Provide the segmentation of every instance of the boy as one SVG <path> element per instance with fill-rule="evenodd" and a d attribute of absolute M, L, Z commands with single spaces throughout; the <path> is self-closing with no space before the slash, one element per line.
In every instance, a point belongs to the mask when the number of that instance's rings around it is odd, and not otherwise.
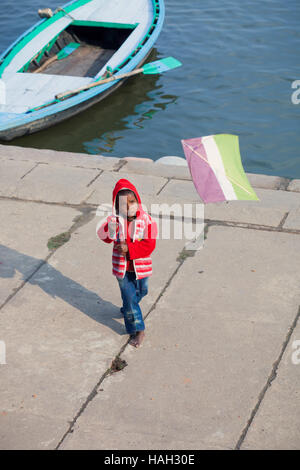
<path fill-rule="evenodd" d="M 156 246 L 157 226 L 150 216 L 142 209 L 140 197 L 134 185 L 125 179 L 121 179 L 116 183 L 113 193 L 113 212 L 96 232 L 100 239 L 107 243 L 114 242 L 112 258 L 113 268 L 113 273 L 116 277 L 120 288 L 123 304 L 121 311 L 124 317 L 126 330 L 130 337 L 130 344 L 135 347 L 140 347 L 145 335 L 145 327 L 141 310 L 139 304 L 140 300 L 148 293 L 148 279 L 152 272 L 152 261 L 150 256 Z"/>

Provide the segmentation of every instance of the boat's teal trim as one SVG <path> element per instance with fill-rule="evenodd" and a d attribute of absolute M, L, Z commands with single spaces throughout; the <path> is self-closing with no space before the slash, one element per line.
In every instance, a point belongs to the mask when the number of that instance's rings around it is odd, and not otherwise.
<path fill-rule="evenodd" d="M 159 24 L 159 20 L 161 16 L 163 9 L 163 19 L 164 17 L 164 5 L 162 0 L 152 0 L 153 8 L 153 18 L 152 23 L 148 31 L 142 40 L 138 45 L 134 51 L 125 59 L 123 61 L 115 70 L 114 68 L 114 73 L 115 73 L 121 70 L 139 51 L 146 43 L 151 37 L 152 34 L 158 25 Z"/>
<path fill-rule="evenodd" d="M 12 43 L 0 56 L 0 64 L 2 63 L 5 58 L 14 47 L 25 37 L 35 29 L 41 25 L 43 23 L 47 21 L 47 19 L 43 19 L 41 20 L 32 26 L 27 30 Z M 71 0 L 71 1 L 64 5 L 63 7 L 64 9 L 70 5 L 75 1 L 73 0 Z"/>
<path fill-rule="evenodd" d="M 71 23 L 72 26 L 80 26 L 101 27 L 109 28 L 126 29 L 135 29 L 138 25 L 138 23 L 134 24 L 116 23 L 102 22 L 88 21 L 80 20 L 76 20 Z"/>

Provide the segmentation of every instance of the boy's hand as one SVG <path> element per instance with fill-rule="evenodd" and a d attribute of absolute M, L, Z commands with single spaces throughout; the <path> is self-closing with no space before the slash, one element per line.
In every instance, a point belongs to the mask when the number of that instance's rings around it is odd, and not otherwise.
<path fill-rule="evenodd" d="M 125 255 L 128 251 L 128 247 L 126 243 L 122 243 L 117 245 L 117 249 L 119 253 Z"/>

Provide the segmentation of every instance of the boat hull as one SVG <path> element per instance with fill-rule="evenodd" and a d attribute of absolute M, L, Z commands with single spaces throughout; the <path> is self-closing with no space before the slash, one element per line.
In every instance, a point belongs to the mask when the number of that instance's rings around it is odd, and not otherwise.
<path fill-rule="evenodd" d="M 36 102 L 34 107 L 19 113 L 17 107 L 8 110 L 7 114 L 0 111 L 0 141 L 10 141 L 18 137 L 35 133 L 53 126 L 78 114 L 103 100 L 112 93 L 124 83 L 124 78 L 105 85 L 101 85 L 61 101 L 55 101 L 37 103 L 36 96 L 32 96 Z M 127 58 L 122 57 L 119 50 L 116 51 L 116 58 L 118 55 L 119 64 L 114 56 L 111 59 L 111 63 L 114 64 L 113 71 L 114 75 L 128 73 L 142 65 L 149 55 L 162 28 L 164 17 L 164 9 L 163 0 L 142 0 L 152 2 L 155 8 L 159 11 L 159 15 L 156 13 L 155 25 L 147 35 L 139 39 L 140 43 L 139 46 L 127 51 Z M 32 83 L 38 79 L 38 75 L 32 72 L 34 68 L 31 60 L 29 69 L 16 70 L 15 79 L 20 80 L 20 75 L 24 75 L 24 79 L 31 80 Z M 45 81 L 52 77 L 65 79 L 63 86 L 67 83 L 68 76 L 59 77 L 58 75 L 54 75 L 51 71 L 47 73 L 47 69 L 41 78 Z M 99 80 L 99 73 L 93 78 L 84 78 L 69 77 L 71 85 L 75 80 Z M 14 50 L 12 45 L 11 49 L 2 56 L 2 64 L 5 59 Z M 67 87 L 65 90 L 77 88 L 75 86 Z M 26 39 L 26 34 L 21 37 L 21 40 Z M 76 1 L 67 5 L 77 4 Z M 99 1 L 97 0 L 91 0 L 91 3 Z M 51 97 L 56 95 L 51 91 Z M 18 46 L 18 40 L 14 45 Z M 135 25 L 128 25 L 131 27 Z"/>
<path fill-rule="evenodd" d="M 56 114 L 47 115 L 40 119 L 35 120 L 29 123 L 23 124 L 17 127 L 2 131 L 0 129 L 0 140 L 8 142 L 16 138 L 36 133 L 40 131 L 54 126 L 86 110 L 104 99 L 122 85 L 125 80 L 120 81 L 113 86 L 107 91 L 102 93 L 71 108 L 67 108 L 67 109 Z"/>
<path fill-rule="evenodd" d="M 111 94 L 127 80 L 125 79 L 118 81 L 107 90 L 98 95 L 72 107 L 53 115 L 47 115 L 40 119 L 38 119 L 26 124 L 22 124 L 18 127 L 14 127 L 8 130 L 0 131 L 0 140 L 7 142 L 11 141 L 16 138 L 36 133 L 42 130 L 45 130 L 74 116 L 88 109 L 101 101 Z M 140 67 L 146 61 L 148 56 L 152 53 L 152 49 L 139 65 Z"/>

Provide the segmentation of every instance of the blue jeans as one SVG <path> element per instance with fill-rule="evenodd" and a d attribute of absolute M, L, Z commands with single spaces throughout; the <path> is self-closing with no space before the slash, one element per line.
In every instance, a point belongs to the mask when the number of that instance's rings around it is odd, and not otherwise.
<path fill-rule="evenodd" d="M 133 335 L 138 331 L 141 331 L 145 329 L 142 312 L 139 303 L 142 298 L 148 293 L 148 277 L 141 279 L 136 279 L 135 272 L 131 272 L 127 271 L 123 279 L 117 278 L 121 292 L 123 303 L 123 307 L 120 309 L 124 317 L 126 330 L 128 334 Z"/>

